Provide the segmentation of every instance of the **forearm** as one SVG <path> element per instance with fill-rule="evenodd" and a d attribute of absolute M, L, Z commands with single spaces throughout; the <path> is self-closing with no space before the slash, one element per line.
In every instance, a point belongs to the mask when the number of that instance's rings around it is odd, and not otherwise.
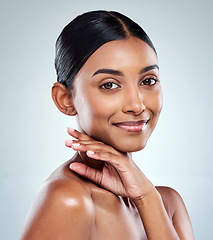
<path fill-rule="evenodd" d="M 153 189 L 149 194 L 148 194 L 144 197 L 141 199 L 135 200 L 133 201 L 135 204 L 138 210 L 145 229 L 147 236 L 148 240 L 176 240 L 180 239 L 177 234 L 169 217 L 164 206 L 161 196 L 158 191 L 154 188 Z"/>

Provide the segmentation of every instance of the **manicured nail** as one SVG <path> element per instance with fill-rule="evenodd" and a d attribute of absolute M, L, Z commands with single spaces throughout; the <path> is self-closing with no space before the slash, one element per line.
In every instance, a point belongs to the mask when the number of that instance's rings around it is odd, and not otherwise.
<path fill-rule="evenodd" d="M 70 127 L 67 127 L 67 130 L 73 132 L 76 130 Z"/>
<path fill-rule="evenodd" d="M 72 147 L 76 148 L 74 147 L 79 147 L 80 145 L 80 143 L 74 143 L 70 144 L 72 145 Z"/>
<path fill-rule="evenodd" d="M 94 153 L 94 151 L 87 151 L 88 156 L 89 155 L 93 155 Z"/>
<path fill-rule="evenodd" d="M 73 141 L 71 140 L 65 140 L 65 144 L 70 146 L 71 144 L 72 146 Z"/>

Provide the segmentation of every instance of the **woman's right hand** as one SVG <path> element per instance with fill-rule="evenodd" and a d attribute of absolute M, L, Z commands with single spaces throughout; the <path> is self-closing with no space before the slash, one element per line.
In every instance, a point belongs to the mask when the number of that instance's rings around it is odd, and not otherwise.
<path fill-rule="evenodd" d="M 74 129 L 68 128 L 68 133 L 77 140 L 69 140 L 65 141 L 66 146 L 71 148 L 76 151 L 80 152 L 83 159 L 85 157 L 81 153 L 86 153 L 87 157 L 103 162 L 103 168 L 99 170 L 90 167 L 83 163 L 75 162 L 70 165 L 70 169 L 74 171 L 82 176 L 87 178 L 104 188 L 118 195 L 129 198 L 134 201 L 144 198 L 151 190 L 156 190 L 152 183 L 151 183 L 137 166 L 131 158 L 131 154 L 127 153 L 122 153 L 112 147 L 101 142 L 95 140 L 89 136 Z"/>
<path fill-rule="evenodd" d="M 88 166 L 83 163 L 73 162 L 70 167 L 75 172 L 89 179 L 104 188 L 116 194 L 124 197 L 128 197 L 131 201 L 135 203 L 144 226 L 148 239 L 194 239 L 190 221 L 184 204 L 181 198 L 174 190 L 167 188 L 163 188 L 161 189 L 164 196 L 164 201 L 161 196 L 161 195 L 155 187 L 136 165 L 132 159 L 130 153 L 121 153 L 112 147 L 97 141 L 85 134 L 81 133 L 76 130 L 68 129 L 68 133 L 77 140 L 66 142 L 66 146 L 85 154 L 90 158 L 103 162 L 103 168 L 100 170 L 95 169 Z M 164 205 L 165 200 L 174 213 L 171 222 Z"/>

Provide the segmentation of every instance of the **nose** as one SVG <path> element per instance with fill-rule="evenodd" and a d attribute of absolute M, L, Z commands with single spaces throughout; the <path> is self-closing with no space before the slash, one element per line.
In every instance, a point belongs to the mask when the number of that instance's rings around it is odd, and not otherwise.
<path fill-rule="evenodd" d="M 145 110 L 145 106 L 143 100 L 143 96 L 139 89 L 135 87 L 135 88 L 128 89 L 125 94 L 123 104 L 123 112 L 127 113 L 131 113 L 135 115 L 139 115 L 140 114 Z"/>

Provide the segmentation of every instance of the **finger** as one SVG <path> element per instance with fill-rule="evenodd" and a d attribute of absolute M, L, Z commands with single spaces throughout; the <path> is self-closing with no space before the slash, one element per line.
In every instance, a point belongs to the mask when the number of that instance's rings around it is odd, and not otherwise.
<path fill-rule="evenodd" d="M 84 145 L 96 144 L 100 145 L 104 145 L 104 143 L 93 140 L 81 140 L 83 141 L 79 140 L 65 140 L 65 144 L 68 146 L 70 146 L 75 143 L 78 143 Z"/>
<path fill-rule="evenodd" d="M 86 153 L 89 157 L 94 159 L 97 160 L 107 162 L 109 163 L 117 169 L 119 165 L 121 165 L 122 162 L 124 162 L 120 157 L 120 156 L 113 154 L 115 153 L 100 151 L 101 152 L 97 151 L 94 151 L 88 150 Z"/>
<path fill-rule="evenodd" d="M 69 147 L 70 149 L 73 141 L 73 140 L 65 140 L 65 146 Z"/>
<path fill-rule="evenodd" d="M 77 139 L 82 140 L 94 140 L 86 134 L 80 132 L 75 129 L 68 127 L 67 130 L 68 134 Z"/>
<path fill-rule="evenodd" d="M 82 163 L 75 162 L 71 164 L 70 165 L 70 169 L 74 171 L 80 175 L 89 179 L 95 183 L 100 184 L 101 182 L 102 177 L 102 173 L 99 171 L 95 169 L 89 167 Z"/>
<path fill-rule="evenodd" d="M 124 155 L 112 147 L 102 142 L 94 140 L 94 139 L 86 134 L 80 132 L 72 128 L 68 127 L 67 129 L 69 134 L 73 137 L 79 139 L 77 140 L 67 140 L 66 139 L 65 144 L 67 147 L 71 147 L 75 150 L 79 150 L 75 148 L 77 147 L 75 146 L 79 146 L 78 144 L 74 146 L 71 145 L 74 143 L 86 144 L 90 144 L 92 145 L 94 143 L 101 145 L 106 151 L 110 151 L 121 156 Z"/>
<path fill-rule="evenodd" d="M 114 153 L 115 154 L 120 155 L 120 153 L 116 150 L 110 146 L 104 144 L 99 142 L 95 142 L 95 141 L 87 143 L 83 143 L 80 141 L 73 141 L 71 142 L 73 143 L 69 142 L 70 143 L 70 147 L 74 149 L 72 150 L 81 151 L 85 151 L 83 152 L 89 151 L 93 151 L 97 152 L 101 151 Z"/>
<path fill-rule="evenodd" d="M 82 144 L 80 143 L 87 144 L 94 144 L 94 141 L 86 141 L 72 140 L 65 140 L 65 144 L 66 146 L 71 148 L 72 146 L 72 144 L 78 143 Z M 101 144 L 101 143 L 102 142 L 98 143 Z"/>

